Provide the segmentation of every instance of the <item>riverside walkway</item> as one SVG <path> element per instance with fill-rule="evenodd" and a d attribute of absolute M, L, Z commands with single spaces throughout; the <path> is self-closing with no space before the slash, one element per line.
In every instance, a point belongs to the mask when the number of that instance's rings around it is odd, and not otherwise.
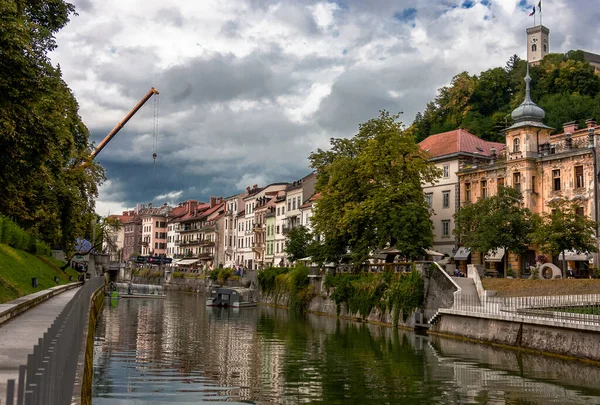
<path fill-rule="evenodd" d="M 38 343 L 38 339 L 42 337 L 65 306 L 73 297 L 80 288 L 78 287 L 59 294 L 47 300 L 12 319 L 0 325 L 0 403 L 4 405 L 6 397 L 6 383 L 8 379 L 18 379 L 19 366 L 27 363 L 27 356 L 32 353 L 34 346 Z"/>

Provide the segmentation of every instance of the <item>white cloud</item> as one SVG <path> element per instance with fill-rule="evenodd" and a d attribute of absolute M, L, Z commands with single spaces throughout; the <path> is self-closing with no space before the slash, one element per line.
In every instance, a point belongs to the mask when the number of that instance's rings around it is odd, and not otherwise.
<path fill-rule="evenodd" d="M 80 113 L 97 144 L 153 85 L 160 91 L 158 154 L 156 165 L 152 165 L 154 115 L 152 99 L 99 155 L 110 181 L 99 190 L 98 213 L 163 199 L 206 199 L 210 195 L 232 195 L 249 185 L 298 179 L 309 171 L 307 157 L 312 150 L 327 146 L 329 137 L 352 136 L 360 123 L 376 115 L 378 110 L 404 111 L 403 121 L 407 124 L 435 95 L 437 89 L 463 70 L 473 74 L 495 66 L 503 66 L 513 53 L 525 57 L 525 28 L 534 22 L 516 0 L 473 1 L 474 7 L 462 8 L 462 2 L 390 0 L 367 2 L 363 0 L 328 1 L 228 0 L 150 0 L 139 2 L 74 0 L 79 13 L 57 36 L 58 49 L 52 54 L 53 63 L 60 63 L 64 77 L 79 101 Z M 548 0 L 544 2 L 544 24 L 550 28 L 551 51 L 562 52 L 577 48 L 600 53 L 598 10 L 593 2 L 579 2 L 577 8 L 568 0 Z M 174 189 L 179 195 L 169 198 Z"/>

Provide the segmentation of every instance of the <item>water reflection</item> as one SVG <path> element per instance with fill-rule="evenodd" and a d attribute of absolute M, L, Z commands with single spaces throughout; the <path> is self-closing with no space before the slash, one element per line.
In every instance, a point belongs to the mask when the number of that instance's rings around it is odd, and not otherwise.
<path fill-rule="evenodd" d="M 312 315 L 302 317 L 268 307 L 233 310 L 204 307 L 204 297 L 184 294 L 170 294 L 166 300 L 123 300 L 115 307 L 105 306 L 96 334 L 94 369 L 93 404 L 112 404 L 215 403 L 226 402 L 269 404 L 321 403 L 326 404 L 397 404 L 468 403 L 493 404 L 600 403 L 600 368 L 584 364 L 537 356 L 452 340 L 424 337 L 386 327 L 360 324 Z"/>

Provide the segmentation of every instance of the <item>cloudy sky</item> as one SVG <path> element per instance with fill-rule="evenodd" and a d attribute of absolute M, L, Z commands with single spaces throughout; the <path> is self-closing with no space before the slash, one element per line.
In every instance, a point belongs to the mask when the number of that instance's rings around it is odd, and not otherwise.
<path fill-rule="evenodd" d="M 328 146 L 330 137 L 350 137 L 357 132 L 358 124 L 376 116 L 380 109 L 403 113 L 403 123 L 410 124 L 416 115 L 454 75 L 464 70 L 474 74 L 495 66 L 503 66 L 513 53 L 525 58 L 525 28 L 534 24 L 528 13 L 539 0 L 348 0 L 324 1 L 292 0 L 73 0 L 79 14 L 57 35 L 58 48 L 52 55 L 80 103 L 80 113 L 96 145 L 154 85 L 160 92 L 159 99 L 151 99 L 98 156 L 109 180 L 102 186 L 96 209 L 99 214 L 117 213 L 138 203 L 174 203 L 191 198 L 205 200 L 212 195 L 230 196 L 244 190 L 247 185 L 297 180 L 310 172 L 307 158 L 311 151 Z M 579 48 L 600 54 L 600 10 L 596 0 L 543 0 L 543 23 L 550 28 L 550 50 L 557 53 Z M 155 163 L 151 157 L 154 151 L 159 155 Z"/>

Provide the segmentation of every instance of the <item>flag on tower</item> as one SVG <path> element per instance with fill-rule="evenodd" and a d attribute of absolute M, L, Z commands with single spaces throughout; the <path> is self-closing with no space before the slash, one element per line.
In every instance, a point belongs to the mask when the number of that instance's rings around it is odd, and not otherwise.
<path fill-rule="evenodd" d="M 541 14 L 541 0 L 539 0 L 538 6 L 538 10 Z"/>
<path fill-rule="evenodd" d="M 529 15 L 530 16 L 534 16 L 536 11 L 536 9 L 534 5 L 532 9 L 532 10 Z"/>

